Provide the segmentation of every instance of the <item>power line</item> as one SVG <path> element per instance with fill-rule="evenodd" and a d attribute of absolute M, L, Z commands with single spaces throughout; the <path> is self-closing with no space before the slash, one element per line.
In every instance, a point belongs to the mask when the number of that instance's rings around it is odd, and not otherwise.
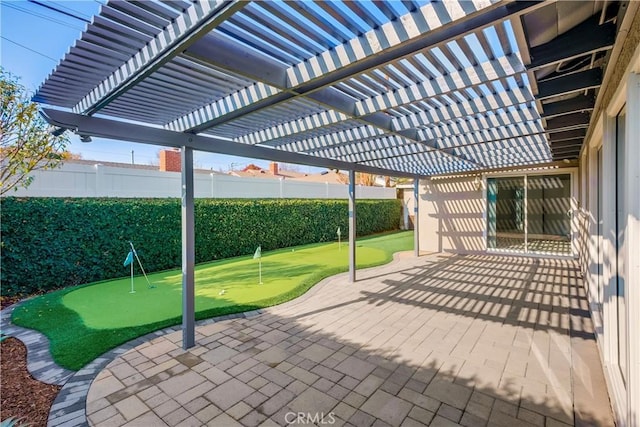
<path fill-rule="evenodd" d="M 55 4 L 58 8 L 64 9 L 70 12 L 76 13 L 77 15 L 87 19 L 91 19 L 92 14 L 87 14 L 74 9 L 64 5 L 58 2 L 51 0 L 47 1 L 51 4 Z"/>
<path fill-rule="evenodd" d="M 24 13 L 33 16 L 53 22 L 58 24 L 78 31 L 82 31 L 82 28 L 77 27 L 67 23 L 45 15 L 25 9 L 14 4 L 10 2 L 2 2 L 3 6 L 5 6 Z"/>
<path fill-rule="evenodd" d="M 90 21 L 89 20 L 79 16 L 74 13 L 67 12 L 50 5 L 41 2 L 36 0 L 27 0 L 32 3 L 53 11 L 63 14 L 63 15 L 71 17 L 86 23 L 90 23 Z"/>
<path fill-rule="evenodd" d="M 53 61 L 57 63 L 59 61 L 47 55 L 37 51 L 19 43 L 0 35 L 1 38 L 7 41 L 25 49 L 42 56 Z"/>

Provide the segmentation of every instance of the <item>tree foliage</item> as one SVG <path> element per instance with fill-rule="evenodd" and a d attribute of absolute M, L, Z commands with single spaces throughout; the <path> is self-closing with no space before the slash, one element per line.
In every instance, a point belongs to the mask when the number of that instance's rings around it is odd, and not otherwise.
<path fill-rule="evenodd" d="M 1 166 L 0 179 L 1 185 L 0 194 L 4 194 L 11 190 L 21 187 L 27 187 L 33 179 L 29 175 L 32 171 L 55 168 L 60 165 L 64 158 L 63 154 L 69 141 L 66 135 L 55 136 L 49 132 L 47 123 L 38 113 L 37 105 L 31 101 L 30 96 L 24 86 L 21 85 L 15 77 L 0 67 L 0 162 Z"/>
<path fill-rule="evenodd" d="M 376 175 L 368 173 L 363 173 L 359 172 L 357 173 L 356 174 L 356 180 L 357 184 L 365 186 L 374 186 L 375 184 L 376 179 Z"/>

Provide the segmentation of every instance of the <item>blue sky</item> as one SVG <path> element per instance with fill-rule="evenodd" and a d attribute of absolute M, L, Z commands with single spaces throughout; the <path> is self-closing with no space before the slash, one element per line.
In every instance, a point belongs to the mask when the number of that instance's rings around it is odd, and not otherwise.
<path fill-rule="evenodd" d="M 0 0 L 0 62 L 3 68 L 20 78 L 20 82 L 33 93 L 53 70 L 57 63 L 80 36 L 86 24 L 81 19 L 77 19 L 25 0 Z M 69 151 L 81 154 L 84 159 L 131 163 L 132 153 L 137 164 L 157 164 L 159 147 L 120 141 L 113 141 L 100 138 L 93 138 L 93 142 L 88 144 L 80 142 L 78 136 L 72 135 Z M 253 163 L 266 167 L 268 162 L 215 154 L 195 152 L 195 167 L 226 171 L 232 166 L 237 169 L 249 163 Z M 54 0 L 41 0 L 40 2 L 87 20 L 99 11 L 100 6 L 106 0 L 78 0 L 74 1 Z M 316 169 L 300 165 L 300 171 L 315 171 Z"/>

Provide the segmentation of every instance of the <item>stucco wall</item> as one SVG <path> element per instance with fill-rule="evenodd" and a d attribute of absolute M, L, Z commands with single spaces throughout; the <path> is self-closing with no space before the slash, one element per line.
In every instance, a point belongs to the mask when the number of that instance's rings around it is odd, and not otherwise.
<path fill-rule="evenodd" d="M 420 182 L 419 218 L 420 234 L 420 250 L 425 251 L 465 253 L 485 252 L 486 248 L 485 239 L 485 221 L 483 212 L 484 202 L 483 190 L 476 183 L 476 177 L 461 177 L 455 178 L 424 180 Z"/>

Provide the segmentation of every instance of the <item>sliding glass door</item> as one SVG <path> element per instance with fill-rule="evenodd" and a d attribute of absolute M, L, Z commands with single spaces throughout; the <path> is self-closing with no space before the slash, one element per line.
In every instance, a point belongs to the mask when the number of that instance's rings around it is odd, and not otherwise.
<path fill-rule="evenodd" d="M 569 174 L 558 174 L 554 175 L 537 175 L 513 177 L 487 177 L 487 247 L 491 250 L 510 252 L 562 255 L 571 255 L 571 178 Z"/>
<path fill-rule="evenodd" d="M 571 254 L 571 201 L 570 174 L 557 175 L 527 176 L 528 240 L 527 246 L 530 253 Z"/>
<path fill-rule="evenodd" d="M 487 178 L 488 197 L 488 247 L 492 249 L 500 249 L 508 251 L 523 251 L 525 247 L 525 190 L 523 177 L 509 177 L 505 178 Z"/>

